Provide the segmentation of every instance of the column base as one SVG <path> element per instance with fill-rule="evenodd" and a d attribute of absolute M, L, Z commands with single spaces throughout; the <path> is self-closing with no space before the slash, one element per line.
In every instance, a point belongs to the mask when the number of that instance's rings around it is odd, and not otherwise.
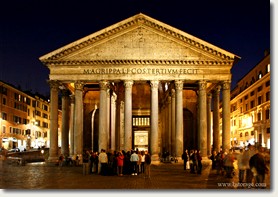
<path fill-rule="evenodd" d="M 153 154 L 155 155 L 151 155 L 151 164 L 155 165 L 159 165 L 160 163 L 160 159 L 158 155 L 159 154 Z"/>
<path fill-rule="evenodd" d="M 53 165 L 58 165 L 59 162 L 58 157 L 50 157 L 46 160 L 46 164 L 48 165 L 52 165 L 55 166 Z"/>

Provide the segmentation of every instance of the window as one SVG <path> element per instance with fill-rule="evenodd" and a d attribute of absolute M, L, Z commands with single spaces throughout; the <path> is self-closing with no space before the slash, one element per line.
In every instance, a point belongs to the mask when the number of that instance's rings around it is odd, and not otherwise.
<path fill-rule="evenodd" d="M 8 89 L 6 87 L 0 86 L 0 93 L 7 96 Z"/>
<path fill-rule="evenodd" d="M 245 132 L 245 137 L 249 136 L 249 132 Z"/>
<path fill-rule="evenodd" d="M 255 94 L 253 90 L 250 94 L 250 96 L 253 96 Z"/>
<path fill-rule="evenodd" d="M 262 86 L 259 86 L 257 89 L 258 93 L 259 92 L 262 90 Z"/>
<path fill-rule="evenodd" d="M 258 105 L 262 104 L 262 97 L 260 95 L 258 98 Z"/>
<path fill-rule="evenodd" d="M 2 112 L 2 118 L 3 120 L 7 120 L 7 114 L 4 112 Z"/>
<path fill-rule="evenodd" d="M 47 119 L 48 117 L 49 116 L 45 113 L 43 113 L 43 118 Z"/>
<path fill-rule="evenodd" d="M 34 107 L 35 109 L 36 105 L 36 101 L 34 99 L 32 102 L 32 107 Z"/>
<path fill-rule="evenodd" d="M 43 122 L 43 126 L 44 128 L 48 128 L 48 123 L 47 122 Z"/>
<path fill-rule="evenodd" d="M 269 120 L 270 118 L 270 109 L 266 109 L 265 113 L 266 117 L 266 120 Z"/>
<path fill-rule="evenodd" d="M 150 118 L 148 117 L 134 117 L 133 120 L 133 126 L 150 126 Z"/>
<path fill-rule="evenodd" d="M 3 98 L 2 103 L 4 105 L 8 104 L 7 103 L 6 98 Z"/>
<path fill-rule="evenodd" d="M 270 99 L 270 92 L 267 92 L 266 95 L 266 101 L 269 101 Z"/>
<path fill-rule="evenodd" d="M 251 109 L 255 107 L 255 103 L 253 99 L 250 103 L 250 105 Z"/>
<path fill-rule="evenodd" d="M 37 116 L 41 116 L 41 112 L 37 110 L 36 109 L 35 113 Z"/>
<path fill-rule="evenodd" d="M 261 112 L 258 112 L 257 115 L 257 121 L 261 121 Z"/>
<path fill-rule="evenodd" d="M 248 99 L 248 95 L 247 94 L 244 98 L 246 101 Z"/>
<path fill-rule="evenodd" d="M 21 117 L 15 116 L 13 116 L 13 121 L 18 124 L 21 124 L 22 122 L 22 121 Z"/>
<path fill-rule="evenodd" d="M 266 82 L 265 85 L 266 87 L 270 86 L 270 80 Z"/>
<path fill-rule="evenodd" d="M 270 128 L 267 128 L 267 133 L 270 133 Z"/>
<path fill-rule="evenodd" d="M 3 134 L 6 133 L 6 126 L 4 124 L 2 127 L 2 132 Z"/>
<path fill-rule="evenodd" d="M 48 111 L 48 106 L 43 104 L 43 110 Z"/>

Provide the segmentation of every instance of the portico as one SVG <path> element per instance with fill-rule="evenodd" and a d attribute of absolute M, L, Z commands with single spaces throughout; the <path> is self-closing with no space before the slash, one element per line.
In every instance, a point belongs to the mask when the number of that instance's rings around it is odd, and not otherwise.
<path fill-rule="evenodd" d="M 230 110 L 229 106 L 230 96 L 231 68 L 239 57 L 222 49 L 143 14 L 136 15 L 67 45 L 41 57 L 40 61 L 50 69 L 49 79 L 51 98 L 50 151 L 49 160 L 54 160 L 58 158 L 57 122 L 58 100 L 59 90 L 69 90 L 72 102 L 69 102 L 69 94 L 62 94 L 62 102 L 70 108 L 62 107 L 62 113 L 69 114 L 63 118 L 64 131 L 68 137 L 62 137 L 69 143 L 62 143 L 62 150 L 71 154 L 82 154 L 84 149 L 90 149 L 95 151 L 106 150 L 123 150 L 128 151 L 134 148 L 135 131 L 140 131 L 145 135 L 139 135 L 139 141 L 144 141 L 154 160 L 158 160 L 162 153 L 166 151 L 180 159 L 184 149 L 200 149 L 203 156 L 206 157 L 211 143 L 216 150 L 221 145 L 223 149 L 230 149 Z M 220 86 L 223 91 L 223 120 L 222 143 L 218 142 L 220 134 L 216 127 L 212 132 L 208 126 L 208 111 L 212 110 L 207 107 L 207 95 L 212 93 L 213 104 L 213 129 L 219 117 L 215 102 L 219 102 L 219 94 L 214 93 Z M 148 139 L 143 138 L 148 135 Z"/>

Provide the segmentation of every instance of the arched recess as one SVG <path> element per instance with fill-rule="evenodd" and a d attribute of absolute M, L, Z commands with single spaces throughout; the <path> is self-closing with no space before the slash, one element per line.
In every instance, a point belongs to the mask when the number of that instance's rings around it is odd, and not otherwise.
<path fill-rule="evenodd" d="M 189 109 L 185 108 L 183 111 L 183 117 L 184 129 L 183 127 L 184 133 L 184 150 L 187 149 L 189 150 L 195 147 L 195 138 L 196 138 L 194 130 L 195 130 L 194 123 L 194 119 L 193 114 Z"/>

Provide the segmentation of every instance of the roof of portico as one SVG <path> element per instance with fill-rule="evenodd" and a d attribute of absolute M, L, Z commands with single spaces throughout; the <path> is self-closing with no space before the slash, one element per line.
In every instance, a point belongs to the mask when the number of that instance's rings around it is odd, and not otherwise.
<path fill-rule="evenodd" d="M 115 65 L 119 64 L 123 65 L 138 64 L 162 64 L 211 65 L 226 65 L 230 67 L 241 57 L 236 55 L 189 34 L 150 17 L 144 14 L 140 13 L 136 15 L 87 36 L 49 53 L 39 58 L 41 62 L 48 66 L 51 65 L 93 65 L 98 64 L 107 65 Z"/>
<path fill-rule="evenodd" d="M 240 58 L 240 57 L 194 36 L 180 30 L 141 13 L 140 13 L 87 36 L 49 53 L 39 58 L 42 63 L 50 69 L 49 80 L 57 80 L 66 83 L 71 83 L 75 81 L 83 81 L 86 83 L 97 83 L 101 80 L 118 81 L 128 80 L 141 81 L 156 80 L 163 81 L 182 80 L 186 83 L 195 83 L 200 80 L 206 80 L 210 86 L 220 81 L 231 81 L 231 68 Z"/>

